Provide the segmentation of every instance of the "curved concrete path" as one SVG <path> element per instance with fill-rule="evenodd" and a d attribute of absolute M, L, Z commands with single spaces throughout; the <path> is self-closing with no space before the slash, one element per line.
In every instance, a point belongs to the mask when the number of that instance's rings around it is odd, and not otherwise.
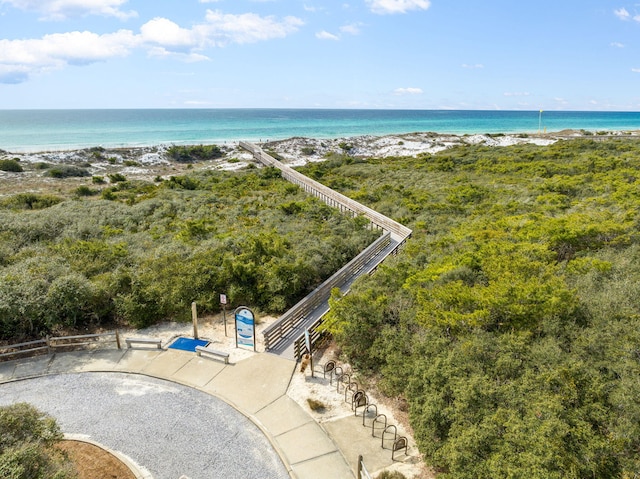
<path fill-rule="evenodd" d="M 16 361 L 0 363 L 0 383 L 65 373 L 113 372 L 145 375 L 181 384 L 218 397 L 244 415 L 260 428 L 279 454 L 285 469 L 293 479 L 338 479 L 353 478 L 354 474 L 342 453 L 323 428 L 294 401 L 287 396 L 286 391 L 296 363 L 268 354 L 257 354 L 235 364 L 226 365 L 217 361 L 198 357 L 192 353 L 173 349 L 163 350 L 128 349 L 62 353 Z M 207 479 L 215 476 L 209 471 L 202 471 L 202 475 L 191 475 L 189 479 Z M 176 421 L 176 415 L 171 410 L 159 412 L 169 421 Z M 122 434 L 127 434 L 127 430 L 113 418 L 113 422 Z M 209 449 L 214 456 L 218 444 L 212 443 Z M 95 405 L 86 403 L 81 414 Z M 138 463 L 149 470 L 153 468 L 151 464 Z M 177 415 L 184 417 L 188 412 L 181 409 Z M 173 441 L 169 435 L 161 440 Z M 0 384 L 0 392 L 4 393 L 4 386 Z M 147 407 L 155 408 L 152 401 Z M 117 450 L 112 444 L 104 444 Z"/>

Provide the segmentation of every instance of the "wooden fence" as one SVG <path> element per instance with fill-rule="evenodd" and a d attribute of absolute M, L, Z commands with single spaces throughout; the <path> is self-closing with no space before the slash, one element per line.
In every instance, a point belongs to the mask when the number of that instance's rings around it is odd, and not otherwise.
<path fill-rule="evenodd" d="M 10 360 L 22 357 L 40 354 L 51 354 L 58 350 L 62 350 L 66 351 L 70 350 L 85 349 L 91 347 L 100 347 L 106 344 L 115 343 L 117 348 L 121 348 L 119 332 L 116 330 L 111 332 L 83 335 L 55 337 L 48 337 L 44 339 L 2 346 L 0 346 L 0 360 Z"/>

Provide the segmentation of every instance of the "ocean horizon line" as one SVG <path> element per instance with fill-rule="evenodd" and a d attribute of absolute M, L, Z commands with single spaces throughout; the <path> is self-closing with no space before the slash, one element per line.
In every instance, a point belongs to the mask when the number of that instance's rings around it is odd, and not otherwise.
<path fill-rule="evenodd" d="M 613 110 L 553 109 L 538 108 L 528 109 L 485 109 L 471 108 L 467 109 L 453 108 L 409 108 L 379 107 L 285 107 L 193 107 L 184 106 L 180 107 L 124 107 L 104 108 L 100 107 L 94 108 L 89 107 L 77 108 L 0 108 L 0 112 L 43 111 L 170 111 L 174 110 L 181 111 L 231 111 L 235 110 L 254 111 L 262 110 L 301 111 L 375 111 L 416 112 L 465 112 L 530 113 L 573 113 L 606 114 L 611 113 L 634 114 L 640 114 L 640 110 Z"/>

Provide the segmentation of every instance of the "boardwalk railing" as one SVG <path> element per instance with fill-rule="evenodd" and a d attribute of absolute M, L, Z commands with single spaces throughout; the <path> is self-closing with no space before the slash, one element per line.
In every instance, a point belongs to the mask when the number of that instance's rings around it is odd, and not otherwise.
<path fill-rule="evenodd" d="M 355 216 L 360 215 L 364 216 L 375 226 L 387 233 L 377 240 L 350 262 L 284 314 L 278 321 L 264 331 L 265 345 L 267 350 L 283 339 L 294 329 L 308 317 L 311 312 L 320 305 L 327 301 L 333 288 L 345 283 L 346 279 L 359 275 L 363 265 L 377 256 L 394 241 L 396 245 L 394 249 L 378 259 L 378 264 L 391 254 L 395 254 L 398 250 L 412 234 L 412 230 L 380 213 L 353 200 L 300 173 L 264 152 L 260 147 L 251 143 L 240 141 L 239 146 L 252 153 L 255 159 L 267 166 L 271 166 L 280 170 L 283 178 L 297 185 L 307 192 L 319 198 L 330 206 L 338 208 L 342 211 L 347 211 Z M 298 359 L 302 355 L 300 337 L 295 345 L 295 355 Z M 313 329 L 321 323 L 321 316 L 327 311 L 324 311 L 311 327 L 313 334 Z"/>
<path fill-rule="evenodd" d="M 401 224 L 370 208 L 363 205 L 358 202 L 339 193 L 316 181 L 311 179 L 272 157 L 266 153 L 258 146 L 247 142 L 240 142 L 239 146 L 251 152 L 258 161 L 265 165 L 277 168 L 282 172 L 282 177 L 287 180 L 299 186 L 309 193 L 321 199 L 330 206 L 351 212 L 355 215 L 362 215 L 369 219 L 372 223 L 383 230 L 391 233 L 398 238 L 400 247 L 411 235 L 413 230 Z"/>
<path fill-rule="evenodd" d="M 386 233 L 370 245 L 357 256 L 291 308 L 274 323 L 263 331 L 266 349 L 272 348 L 277 342 L 300 324 L 314 310 L 321 304 L 329 299 L 332 289 L 343 285 L 348 279 L 358 275 L 366 264 L 385 250 L 391 243 L 390 234 Z"/>

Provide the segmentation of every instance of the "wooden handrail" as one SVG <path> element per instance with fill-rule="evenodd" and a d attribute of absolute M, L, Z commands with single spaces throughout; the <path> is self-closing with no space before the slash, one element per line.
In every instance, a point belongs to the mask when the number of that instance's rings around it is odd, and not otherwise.
<path fill-rule="evenodd" d="M 329 298 L 333 288 L 338 287 L 343 284 L 349 279 L 358 273 L 366 263 L 376 256 L 390 244 L 390 234 L 386 233 L 370 245 L 357 256 L 291 308 L 274 323 L 263 331 L 263 335 L 265 339 L 265 347 L 268 349 L 279 339 L 300 323 L 310 311 Z"/>
<path fill-rule="evenodd" d="M 299 186 L 307 192 L 318 197 L 331 206 L 337 206 L 354 214 L 364 216 L 374 225 L 386 233 L 374 242 L 351 261 L 290 309 L 273 324 L 263 332 L 266 350 L 271 347 L 304 320 L 307 314 L 329 298 L 332 289 L 339 286 L 358 274 L 364 265 L 380 253 L 391 243 L 391 234 L 398 245 L 388 254 L 395 254 L 398 250 L 412 234 L 411 229 L 360 203 L 304 175 L 267 154 L 258 146 L 248 142 L 240 141 L 239 146 L 252 153 L 255 158 L 264 165 L 274 167 L 280 170 L 283 178 Z M 299 337 L 294 346 L 294 353 L 296 358 L 300 358 L 303 352 L 301 339 Z M 320 317 L 311 328 L 317 327 L 322 321 Z M 318 335 L 313 335 L 311 340 L 316 339 Z M 387 257 L 380 257 L 380 262 Z"/>
<path fill-rule="evenodd" d="M 360 203 L 327 187 L 316 181 L 302 174 L 267 154 L 259 147 L 253 144 L 240 141 L 239 146 L 251 152 L 257 160 L 266 165 L 275 167 L 281 170 L 284 178 L 303 187 L 307 191 L 318 196 L 322 196 L 330 199 L 353 212 L 367 217 L 371 222 L 385 230 L 407 239 L 412 233 L 411 229 Z"/>

